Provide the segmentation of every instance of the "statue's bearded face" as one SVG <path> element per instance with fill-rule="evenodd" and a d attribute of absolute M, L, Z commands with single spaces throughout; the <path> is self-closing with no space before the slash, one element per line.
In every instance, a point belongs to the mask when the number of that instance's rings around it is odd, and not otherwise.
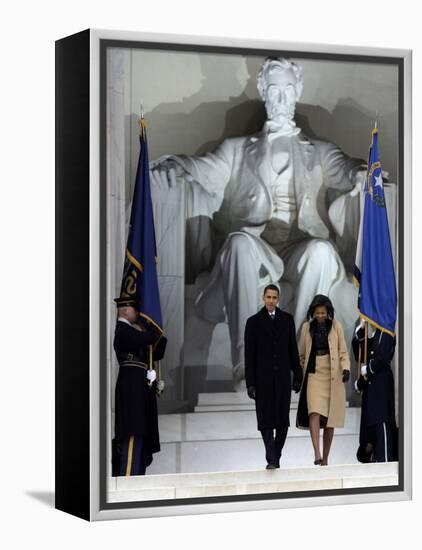
<path fill-rule="evenodd" d="M 295 108 L 297 100 L 296 83 L 296 78 L 294 72 L 290 69 L 285 69 L 275 66 L 269 69 L 267 76 L 267 82 L 265 102 L 265 106 L 269 120 L 277 121 L 281 123 L 293 120 L 295 112 Z"/>

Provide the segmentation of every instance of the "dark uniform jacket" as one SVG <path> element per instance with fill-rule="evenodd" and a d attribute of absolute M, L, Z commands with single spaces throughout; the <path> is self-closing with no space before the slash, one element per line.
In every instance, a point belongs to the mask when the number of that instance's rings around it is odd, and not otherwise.
<path fill-rule="evenodd" d="M 291 315 L 277 308 L 274 321 L 270 317 L 265 307 L 247 320 L 245 331 L 245 375 L 247 387 L 254 386 L 256 390 L 256 411 L 258 426 L 258 430 L 285 426 L 289 426 L 289 416 L 291 396 L 291 370 L 297 380 L 301 380 L 302 372 L 299 361 L 294 320 Z"/>
<path fill-rule="evenodd" d="M 141 332 L 127 323 L 121 321 L 117 321 L 114 340 L 114 348 L 120 365 L 115 392 L 115 436 L 117 440 L 122 440 L 132 435 L 144 435 L 144 443 L 148 454 L 160 451 L 155 383 L 149 386 L 146 376 L 148 370 L 135 366 L 122 366 L 123 362 L 131 359 L 149 365 L 149 345 L 155 345 L 155 350 L 153 354 L 153 360 L 160 360 L 164 354 L 166 340 L 152 323 L 143 324 L 144 332 Z"/>
<path fill-rule="evenodd" d="M 395 407 L 394 384 L 393 374 L 391 368 L 391 361 L 393 357 L 396 343 L 395 338 L 388 334 L 377 329 L 372 338 L 368 338 L 367 349 L 367 381 L 362 376 L 358 381 L 359 388 L 362 390 L 362 420 L 366 426 L 370 426 L 384 422 L 388 422 L 395 427 Z M 355 359 L 359 360 L 359 347 L 361 347 L 361 362 L 363 362 L 364 354 L 364 349 L 363 328 L 358 332 L 358 337 L 353 339 L 352 343 Z"/>

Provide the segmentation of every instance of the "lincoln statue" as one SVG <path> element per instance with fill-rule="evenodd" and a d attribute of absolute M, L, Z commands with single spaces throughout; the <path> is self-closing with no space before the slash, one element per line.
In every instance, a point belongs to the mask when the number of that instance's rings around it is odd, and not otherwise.
<path fill-rule="evenodd" d="M 195 304 L 198 314 L 206 320 L 217 323 L 226 320 L 229 328 L 234 385 L 238 391 L 244 387 L 244 359 L 243 340 L 246 320 L 257 312 L 264 287 L 275 283 L 280 289 L 280 306 L 293 315 L 298 331 L 305 319 L 306 311 L 314 296 L 320 294 L 328 296 L 336 309 L 336 316 L 344 326 L 352 326 L 356 318 L 356 290 L 334 243 L 334 230 L 329 214 L 330 204 L 340 195 L 361 187 L 367 169 L 361 160 L 350 158 L 335 144 L 318 139 L 309 139 L 295 124 L 295 108 L 303 89 L 302 67 L 286 59 L 268 58 L 263 64 L 257 76 L 257 88 L 266 108 L 267 119 L 260 132 L 249 136 L 226 139 L 214 151 L 201 156 L 166 155 L 151 163 L 152 184 L 162 186 L 185 185 L 188 204 L 187 240 L 189 247 L 187 271 L 190 278 L 196 282 L 199 289 Z"/>

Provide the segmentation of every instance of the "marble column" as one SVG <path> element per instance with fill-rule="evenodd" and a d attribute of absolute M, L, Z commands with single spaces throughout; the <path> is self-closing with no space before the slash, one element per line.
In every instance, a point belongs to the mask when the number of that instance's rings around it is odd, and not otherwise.
<path fill-rule="evenodd" d="M 108 433 L 113 434 L 114 391 L 118 370 L 118 366 L 112 345 L 114 333 L 116 314 L 116 310 L 113 298 L 119 295 L 123 268 L 124 251 L 126 244 L 126 179 L 127 165 L 125 161 L 127 152 L 126 141 L 126 127 L 125 106 L 128 94 L 127 77 L 130 56 L 130 52 L 118 48 L 107 50 L 107 94 L 106 117 L 107 131 L 106 135 L 107 183 L 107 222 L 106 237 L 107 260 L 106 264 L 107 274 L 107 316 L 108 338 L 107 342 L 108 390 L 107 410 L 112 412 L 108 419 Z"/>

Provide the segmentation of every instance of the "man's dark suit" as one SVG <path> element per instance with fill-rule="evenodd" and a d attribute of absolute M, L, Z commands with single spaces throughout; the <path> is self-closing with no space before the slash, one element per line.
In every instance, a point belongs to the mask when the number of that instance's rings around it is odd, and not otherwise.
<path fill-rule="evenodd" d="M 267 462 L 278 467 L 289 424 L 289 418 L 291 395 L 291 370 L 296 383 L 301 382 L 302 372 L 299 361 L 294 320 L 291 315 L 276 308 L 273 321 L 265 307 L 247 320 L 245 331 L 245 370 L 246 384 L 248 388 L 255 388 L 256 411 L 258 428 L 261 432 L 265 444 Z M 276 429 L 275 439 L 273 435 L 273 429 Z"/>

